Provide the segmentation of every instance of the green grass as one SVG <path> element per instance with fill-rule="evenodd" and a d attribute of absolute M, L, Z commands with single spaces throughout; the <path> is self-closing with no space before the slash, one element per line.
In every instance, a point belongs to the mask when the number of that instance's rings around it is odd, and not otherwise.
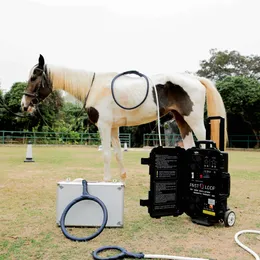
<path fill-rule="evenodd" d="M 101 235 L 91 241 L 84 243 L 72 242 L 64 237 L 59 227 L 56 226 L 56 194 L 57 182 L 69 178 L 83 178 L 89 181 L 102 181 L 103 175 L 103 165 L 102 154 L 95 148 L 71 146 L 33 146 L 33 158 L 36 163 L 24 163 L 26 152 L 26 146 L 0 146 L 0 209 L 0 260 L 27 259 L 76 259 L 92 259 L 91 252 L 101 246 L 108 245 L 120 245 L 131 251 L 149 254 L 163 254 L 195 257 L 214 258 L 220 260 L 241 260 L 250 259 L 249 255 L 234 243 L 234 236 L 237 231 L 244 229 L 260 229 L 260 207 L 260 152 L 229 151 L 229 169 L 231 176 L 231 195 L 228 201 L 230 208 L 236 212 L 237 221 L 234 227 L 226 228 L 221 225 L 209 227 L 199 226 L 192 223 L 189 217 L 184 214 L 176 218 L 172 217 L 164 217 L 160 219 L 151 219 L 147 211 L 147 207 L 139 207 L 139 199 L 146 199 L 149 188 L 149 181 L 148 166 L 141 164 L 141 157 L 149 157 L 149 152 L 141 150 L 124 152 L 124 160 L 127 171 L 127 184 L 125 191 L 124 228 L 106 228 Z M 253 234 L 241 238 L 259 254 L 259 242 Z M 114 179 L 119 179 L 119 175 L 117 165 L 113 156 L 111 166 L 112 173 Z M 79 231 L 86 234 L 91 231 L 86 228 Z"/>

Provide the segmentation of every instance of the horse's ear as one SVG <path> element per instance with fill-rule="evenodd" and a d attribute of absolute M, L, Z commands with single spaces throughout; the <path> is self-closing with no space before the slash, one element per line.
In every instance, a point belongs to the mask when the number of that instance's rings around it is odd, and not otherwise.
<path fill-rule="evenodd" d="M 40 54 L 38 61 L 38 67 L 42 69 L 43 69 L 45 64 L 44 57 Z"/>

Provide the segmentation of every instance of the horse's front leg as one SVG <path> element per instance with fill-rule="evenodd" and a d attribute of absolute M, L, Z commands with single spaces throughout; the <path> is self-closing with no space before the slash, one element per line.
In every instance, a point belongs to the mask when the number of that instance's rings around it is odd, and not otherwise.
<path fill-rule="evenodd" d="M 116 128 L 112 128 L 111 133 L 112 140 L 112 144 L 114 151 L 117 162 L 119 166 L 120 172 L 120 177 L 122 182 L 125 183 L 126 177 L 126 173 L 123 162 L 123 157 L 122 152 L 121 145 L 119 137 L 119 129 L 118 127 Z"/>
<path fill-rule="evenodd" d="M 111 179 L 110 162 L 111 164 L 111 126 L 108 124 L 100 123 L 99 122 L 98 127 L 100 134 L 102 147 L 104 163 L 104 181 L 110 181 Z"/>

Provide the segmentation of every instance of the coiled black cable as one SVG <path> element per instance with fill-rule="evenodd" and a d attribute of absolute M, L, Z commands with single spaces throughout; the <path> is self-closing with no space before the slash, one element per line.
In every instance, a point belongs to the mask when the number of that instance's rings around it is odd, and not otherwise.
<path fill-rule="evenodd" d="M 86 180 L 82 180 L 83 190 L 83 192 L 81 196 L 71 201 L 64 210 L 61 217 L 60 222 L 61 229 L 64 235 L 69 239 L 76 241 L 82 242 L 91 240 L 96 237 L 102 232 L 105 227 L 107 223 L 108 218 L 108 214 L 107 209 L 104 203 L 98 198 L 89 194 L 87 188 L 87 182 Z M 91 200 L 97 203 L 101 206 L 103 213 L 103 221 L 101 225 L 95 233 L 89 236 L 85 237 L 78 237 L 71 235 L 70 235 L 65 226 L 65 221 L 67 213 L 68 213 L 72 206 L 79 202 L 85 200 Z"/>
<path fill-rule="evenodd" d="M 129 71 L 128 71 L 121 73 L 114 77 L 111 83 L 111 90 L 113 98 L 116 104 L 123 109 L 127 110 L 131 110 L 136 108 L 140 106 L 144 103 L 147 98 L 149 91 L 149 81 L 147 77 L 143 74 L 137 71 L 133 70 Z M 115 97 L 114 90 L 114 83 L 116 80 L 118 78 L 124 75 L 128 75 L 126 74 L 134 74 L 139 76 L 140 77 L 144 77 L 146 81 L 147 85 L 146 93 L 144 99 L 137 105 L 133 107 L 125 107 L 118 103 L 118 102 Z"/>

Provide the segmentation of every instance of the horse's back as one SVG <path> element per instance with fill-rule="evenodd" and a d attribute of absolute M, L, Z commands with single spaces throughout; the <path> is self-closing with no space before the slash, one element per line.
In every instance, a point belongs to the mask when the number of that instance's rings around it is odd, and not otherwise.
<path fill-rule="evenodd" d="M 197 76 L 191 74 L 185 73 L 169 73 L 165 74 L 160 74 L 153 76 L 154 80 L 153 80 L 155 85 L 159 84 L 163 84 L 162 85 L 168 82 L 170 82 L 175 85 L 177 85 L 181 87 L 185 90 L 185 89 L 189 90 L 196 89 L 204 89 L 203 85 L 202 85 Z"/>

